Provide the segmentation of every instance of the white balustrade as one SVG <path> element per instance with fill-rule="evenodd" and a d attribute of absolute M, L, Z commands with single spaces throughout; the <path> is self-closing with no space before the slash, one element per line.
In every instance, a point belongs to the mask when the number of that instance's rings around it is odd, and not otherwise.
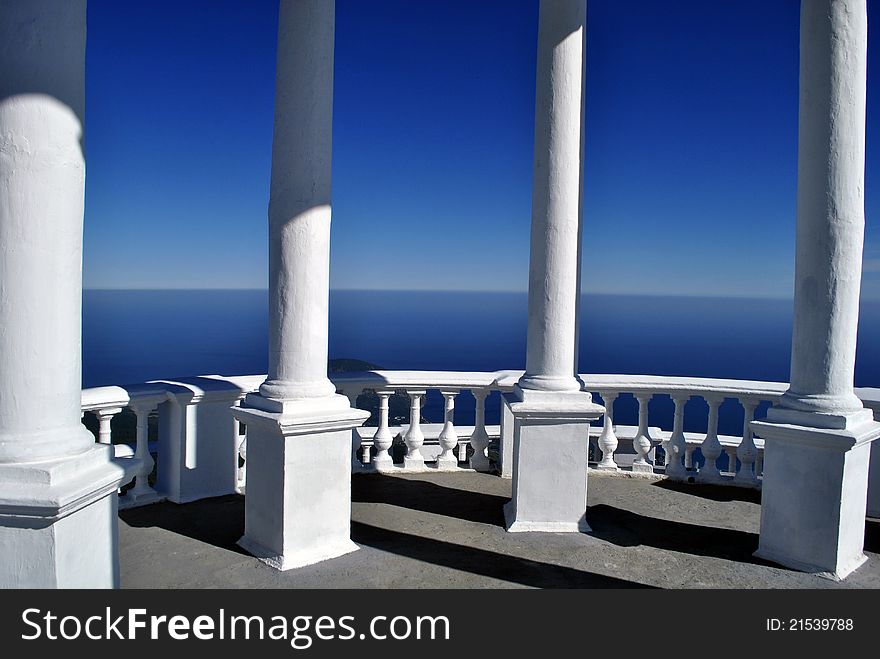
<path fill-rule="evenodd" d="M 601 457 L 595 468 L 606 471 L 621 471 L 620 443 L 633 441 L 634 471 L 661 472 L 672 479 L 729 484 L 745 487 L 760 487 L 763 468 L 763 441 L 753 436 L 749 424 L 761 402 L 775 402 L 787 387 L 782 383 L 675 377 L 612 375 L 581 375 L 587 389 L 601 395 L 607 409 L 601 430 L 594 435 Z M 489 443 L 500 436 L 499 427 L 486 425 L 486 400 L 491 391 L 509 391 L 522 371 L 485 372 L 371 371 L 334 376 L 334 384 L 355 403 L 362 392 L 374 392 L 378 398 L 379 427 L 363 429 L 352 441 L 353 471 L 359 473 L 423 471 L 431 469 L 461 469 L 463 463 L 477 472 L 492 469 L 488 455 Z M 160 428 L 182 423 L 177 417 L 186 406 L 161 404 L 182 397 L 180 382 L 164 381 L 129 388 L 103 387 L 83 390 L 82 412 L 96 415 L 99 423 L 97 441 L 112 444 L 111 421 L 127 407 L 136 413 L 138 429 L 136 447 L 115 443 L 117 459 L 133 458 L 132 467 L 139 461 L 134 484 L 121 502 L 122 506 L 143 505 L 167 495 L 151 487 L 148 481 L 154 466 L 161 475 L 164 469 L 182 469 L 189 459 L 196 470 L 210 468 L 210 461 L 195 462 L 195 441 L 187 438 L 185 455 L 154 465 L 153 455 L 165 444 L 149 442 L 146 419 L 158 410 Z M 264 375 L 230 377 L 214 376 L 187 379 L 187 402 L 216 415 L 209 403 L 219 408 L 232 386 L 231 406 L 237 405 L 243 395 L 258 388 Z M 230 420 L 232 464 L 228 463 L 235 492 L 245 491 L 247 466 L 247 429 Z M 721 404 L 725 398 L 737 398 L 745 411 L 741 436 L 721 436 L 718 429 Z M 702 397 L 708 401 L 709 411 L 705 434 L 684 432 L 685 406 L 691 397 Z M 650 401 L 654 395 L 669 395 L 676 407 L 670 432 L 651 425 Z M 632 394 L 639 403 L 638 427 L 617 425 L 613 406 L 621 394 Z M 454 424 L 455 396 L 465 388 L 475 397 L 474 428 Z M 438 392 L 445 398 L 443 424 L 422 422 L 423 403 L 429 390 Z M 391 401 L 396 391 L 409 396 L 410 422 L 407 428 L 391 424 Z M 391 452 L 395 437 L 402 437 L 407 451 L 402 463 L 395 464 Z M 662 443 L 666 456 L 665 467 L 652 465 L 648 459 L 656 443 Z M 194 380 L 220 381 L 218 391 L 192 393 Z M 694 454 L 698 450 L 706 461 L 698 475 L 694 469 Z M 725 452 L 728 468 L 721 473 L 716 462 Z M 200 427 L 222 428 L 222 424 L 198 422 Z M 472 450 L 468 461 L 468 445 Z"/>

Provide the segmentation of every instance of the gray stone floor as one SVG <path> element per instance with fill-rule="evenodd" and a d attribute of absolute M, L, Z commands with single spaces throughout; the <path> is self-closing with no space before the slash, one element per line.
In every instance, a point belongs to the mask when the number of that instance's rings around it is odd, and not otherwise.
<path fill-rule="evenodd" d="M 235 544 L 242 533 L 244 520 L 243 497 L 230 496 L 183 505 L 164 503 L 120 513 L 121 585 L 126 588 L 447 588 L 569 587 L 586 588 L 648 587 L 677 588 L 880 588 L 880 522 L 866 523 L 866 564 L 841 583 L 780 568 L 751 557 L 758 541 L 759 493 L 735 489 L 601 476 L 590 476 L 588 518 L 593 534 L 507 534 L 503 527 L 502 506 L 510 495 L 510 482 L 491 475 L 468 473 L 393 476 L 362 475 L 353 477 L 353 539 L 362 547 L 358 552 L 302 569 L 279 573 L 244 553 Z"/>

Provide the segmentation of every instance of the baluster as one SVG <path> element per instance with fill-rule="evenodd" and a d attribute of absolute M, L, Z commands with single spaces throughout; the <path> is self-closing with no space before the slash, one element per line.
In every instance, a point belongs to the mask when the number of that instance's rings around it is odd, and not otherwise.
<path fill-rule="evenodd" d="M 668 478 L 683 479 L 687 476 L 687 469 L 691 464 L 693 448 L 689 452 L 683 429 L 684 423 L 685 406 L 691 395 L 679 394 L 672 394 L 675 407 L 673 431 L 667 443 L 665 472 Z"/>
<path fill-rule="evenodd" d="M 458 461 L 463 462 L 467 460 L 467 451 L 468 443 L 464 442 L 460 442 L 458 446 Z"/>
<path fill-rule="evenodd" d="M 359 473 L 364 471 L 364 463 L 368 463 L 368 461 L 362 462 L 358 456 L 358 452 L 361 447 L 362 442 L 358 427 L 354 427 L 351 431 L 351 439 L 352 443 L 351 456 L 351 468 L 353 473 Z M 348 392 L 344 391 L 342 392 L 349 400 L 350 408 L 356 408 L 357 399 L 361 391 L 355 392 Z"/>
<path fill-rule="evenodd" d="M 694 469 L 693 456 L 695 450 L 695 446 L 693 444 L 687 443 L 685 449 L 684 465 L 687 472 Z"/>
<path fill-rule="evenodd" d="M 736 472 L 737 446 L 724 446 L 724 451 L 728 458 L 728 463 L 727 472 L 734 476 L 735 476 Z"/>
<path fill-rule="evenodd" d="M 653 473 L 653 465 L 649 462 L 647 457 L 651 450 L 653 443 L 649 433 L 648 424 L 648 411 L 649 403 L 654 394 L 646 393 L 637 393 L 635 396 L 639 403 L 639 424 L 636 436 L 633 440 L 633 446 L 637 453 L 637 456 L 633 463 L 632 468 L 632 472 L 649 473 Z"/>
<path fill-rule="evenodd" d="M 155 464 L 149 450 L 148 429 L 148 416 L 157 406 L 157 402 L 143 401 L 133 401 L 129 406 L 136 414 L 136 444 L 135 459 L 140 461 L 135 476 L 134 485 L 124 496 L 120 497 L 120 506 L 128 507 L 156 502 L 162 498 L 149 484 L 148 479 Z"/>
<path fill-rule="evenodd" d="M 374 468 L 378 471 L 386 471 L 393 468 L 393 460 L 389 453 L 391 447 L 393 442 L 393 437 L 389 429 L 389 400 L 394 391 L 384 390 L 376 392 L 380 399 L 379 406 L 380 417 L 379 426 L 373 438 L 373 445 L 376 450 L 373 460 Z"/>
<path fill-rule="evenodd" d="M 104 444 L 112 444 L 111 423 L 113 417 L 123 410 L 120 408 L 106 408 L 93 411 L 99 422 L 98 442 Z"/>
<path fill-rule="evenodd" d="M 699 471 L 699 478 L 702 482 L 719 483 L 722 479 L 716 463 L 722 452 L 723 448 L 718 438 L 718 418 L 719 408 L 724 398 L 721 396 L 703 395 L 709 407 L 708 424 L 706 437 L 699 447 L 704 458 L 704 465 Z"/>
<path fill-rule="evenodd" d="M 759 401 L 754 399 L 741 398 L 740 403 L 744 410 L 743 438 L 736 452 L 741 464 L 740 468 L 735 477 L 736 483 L 753 486 L 758 482 L 755 470 L 755 464 L 757 457 L 757 452 L 750 424 L 754 416 Z"/>
<path fill-rule="evenodd" d="M 234 465 L 233 480 L 235 492 L 243 493 L 245 484 L 244 469 L 242 462 L 245 458 L 245 436 L 242 432 L 242 423 L 233 415 L 233 435 Z M 240 407 L 242 400 L 241 398 L 234 403 L 233 407 Z"/>
<path fill-rule="evenodd" d="M 484 389 L 471 390 L 476 402 L 475 413 L 475 427 L 473 433 L 470 438 L 470 444 L 473 450 L 470 460 L 470 468 L 476 471 L 485 472 L 489 471 L 490 467 L 487 451 L 490 441 L 485 426 L 485 402 L 488 392 Z"/>
<path fill-rule="evenodd" d="M 424 436 L 420 426 L 421 406 L 422 396 L 426 395 L 426 391 L 422 390 L 420 391 L 408 391 L 411 400 L 410 417 L 410 425 L 404 437 L 404 441 L 407 447 L 407 453 L 404 458 L 404 468 L 408 470 L 424 470 L 425 466 L 424 458 L 420 450 L 424 443 Z"/>
<path fill-rule="evenodd" d="M 597 441 L 597 444 L 602 454 L 601 460 L 597 464 L 596 468 L 603 471 L 619 471 L 619 468 L 614 459 L 614 453 L 618 447 L 619 443 L 614 431 L 613 412 L 614 403 L 620 393 L 613 391 L 606 391 L 604 392 L 599 392 L 604 404 L 605 409 L 603 423 L 603 429 Z"/>
<path fill-rule="evenodd" d="M 441 452 L 437 460 L 437 468 L 443 470 L 453 470 L 458 468 L 458 459 L 454 452 L 458 447 L 458 437 L 454 425 L 454 401 L 459 390 L 441 390 L 440 392 L 443 396 L 445 401 L 444 424 L 438 439 L 441 448 Z"/>

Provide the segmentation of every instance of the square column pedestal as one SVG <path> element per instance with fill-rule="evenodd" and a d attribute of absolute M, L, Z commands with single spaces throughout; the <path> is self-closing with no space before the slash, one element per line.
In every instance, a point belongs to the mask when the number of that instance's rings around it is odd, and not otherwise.
<path fill-rule="evenodd" d="M 503 508 L 508 532 L 587 532 L 591 530 L 586 521 L 589 423 L 601 417 L 604 408 L 592 402 L 590 394 L 585 392 L 548 393 L 517 388 L 503 397 L 505 410 L 513 419 L 512 480 L 512 500 Z"/>
<path fill-rule="evenodd" d="M 359 548 L 350 540 L 351 501 L 352 431 L 368 418 L 369 412 L 351 408 L 345 396 L 335 395 L 326 398 L 278 401 L 253 394 L 247 396 L 242 407 L 233 409 L 233 415 L 247 426 L 247 481 L 245 497 L 245 533 L 238 544 L 251 554 L 279 570 L 301 567 L 346 554 Z"/>
<path fill-rule="evenodd" d="M 755 556 L 801 571 L 814 573 L 836 580 L 842 580 L 866 560 L 863 553 L 868 475 L 871 442 L 880 435 L 880 423 L 873 422 L 870 410 L 848 418 L 836 417 L 841 428 L 818 428 L 798 424 L 820 416 L 772 407 L 766 421 L 751 422 L 754 432 L 765 440 L 759 547 Z"/>
<path fill-rule="evenodd" d="M 80 454 L 46 462 L 0 464 L 0 588 L 114 588 L 119 586 L 117 489 L 126 479 L 126 469 L 113 459 L 112 446 L 97 444 Z M 126 460 L 132 474 L 140 461 Z"/>

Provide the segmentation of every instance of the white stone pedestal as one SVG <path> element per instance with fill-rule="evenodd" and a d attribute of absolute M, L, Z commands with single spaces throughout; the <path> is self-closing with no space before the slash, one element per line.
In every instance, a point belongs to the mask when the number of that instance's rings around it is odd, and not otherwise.
<path fill-rule="evenodd" d="M 118 500 L 117 489 L 125 477 L 125 468 L 113 460 L 112 447 L 98 443 L 81 454 L 39 463 L 0 464 L 0 557 L 0 588 L 116 588 L 119 584 L 117 510 Z M 132 467 L 137 466 L 130 460 L 125 460 Z"/>
<path fill-rule="evenodd" d="M 247 424 L 247 476 L 245 533 L 238 544 L 272 567 L 283 570 L 304 566 L 352 552 L 358 548 L 350 539 L 351 493 L 351 431 L 362 424 L 370 414 L 364 411 L 350 408 L 346 397 L 334 395 L 326 398 L 281 402 L 249 394 L 244 406 L 233 410 L 235 417 Z"/>
<path fill-rule="evenodd" d="M 513 486 L 512 499 L 504 508 L 507 530 L 511 532 L 543 531 L 548 532 L 590 532 L 586 519 L 589 423 L 603 414 L 603 408 L 593 402 L 587 392 L 552 393 L 517 389 L 504 397 L 504 404 L 514 419 L 513 438 Z"/>
<path fill-rule="evenodd" d="M 797 570 L 815 573 L 837 580 L 843 579 L 865 561 L 863 550 L 866 507 L 866 493 L 871 442 L 880 435 L 880 424 L 859 414 L 850 428 L 814 428 L 776 421 L 771 411 L 767 421 L 752 422 L 753 429 L 764 441 L 764 462 L 759 549 L 755 552 L 756 556 Z"/>

